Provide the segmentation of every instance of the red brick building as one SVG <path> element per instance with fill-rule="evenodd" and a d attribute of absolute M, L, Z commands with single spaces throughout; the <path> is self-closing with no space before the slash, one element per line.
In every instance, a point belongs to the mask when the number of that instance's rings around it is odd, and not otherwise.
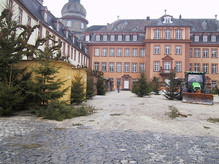
<path fill-rule="evenodd" d="M 118 20 L 106 26 L 93 26 L 87 29 L 85 33 L 85 38 L 91 59 L 90 62 L 92 69 L 104 72 L 104 78 L 114 80 L 114 88 L 119 83 L 121 89 L 131 89 L 133 83 L 139 76 L 141 72 L 145 73 L 148 79 L 152 79 L 154 77 L 158 77 L 161 83 L 166 80 L 171 70 L 176 70 L 176 77 L 183 78 L 185 71 L 204 71 L 209 78 L 209 81 L 214 88 L 217 85 L 219 80 L 218 69 L 219 61 L 218 57 L 219 45 L 219 21 L 216 19 L 182 19 L 181 16 L 177 19 L 176 19 L 169 15 L 165 15 L 158 19 L 151 19 L 148 17 L 144 21 L 143 19 L 125 20 Z"/>

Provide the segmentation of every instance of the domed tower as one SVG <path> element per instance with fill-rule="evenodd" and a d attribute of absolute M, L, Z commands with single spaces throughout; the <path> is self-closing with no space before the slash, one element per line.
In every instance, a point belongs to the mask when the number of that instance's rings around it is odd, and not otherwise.
<path fill-rule="evenodd" d="M 86 31 L 88 22 L 86 19 L 86 11 L 82 4 L 81 6 L 80 0 L 69 0 L 69 2 L 63 6 L 61 13 L 62 15 L 62 19 L 61 17 L 62 22 L 65 26 L 69 27 L 70 31 L 77 32 L 81 32 Z"/>

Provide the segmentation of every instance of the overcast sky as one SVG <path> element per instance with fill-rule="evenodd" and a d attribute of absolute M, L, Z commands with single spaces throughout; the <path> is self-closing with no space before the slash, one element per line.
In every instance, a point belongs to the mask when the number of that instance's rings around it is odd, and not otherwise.
<path fill-rule="evenodd" d="M 117 19 L 118 15 L 120 19 L 146 19 L 147 16 L 150 16 L 152 19 L 156 19 L 164 15 L 164 10 L 166 9 L 168 15 L 172 15 L 174 18 L 178 18 L 181 13 L 182 18 L 215 18 L 215 15 L 218 15 L 219 20 L 219 0 L 206 0 L 208 1 L 200 0 L 142 0 L 81 0 L 81 4 L 83 5 L 87 12 L 86 18 L 89 22 L 88 26 L 97 25 L 105 25 L 113 22 Z M 70 0 L 44 0 L 44 6 L 47 6 L 50 11 L 57 17 L 61 17 L 61 8 Z"/>

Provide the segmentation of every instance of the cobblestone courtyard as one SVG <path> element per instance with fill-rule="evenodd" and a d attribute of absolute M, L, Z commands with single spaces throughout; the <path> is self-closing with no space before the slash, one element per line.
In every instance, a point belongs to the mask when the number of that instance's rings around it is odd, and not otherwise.
<path fill-rule="evenodd" d="M 186 135 L 179 133 L 158 132 L 146 129 L 144 130 L 136 130 L 132 128 L 125 129 L 120 127 L 119 123 L 121 118 L 118 117 L 117 123 L 119 128 L 112 128 L 108 129 L 104 128 L 99 128 L 102 126 L 95 127 L 95 124 L 102 124 L 93 119 L 95 115 L 104 114 L 104 109 L 103 109 L 93 114 L 94 115 L 72 119 L 79 123 L 83 123 L 83 125 L 73 126 L 74 125 L 62 126 L 67 124 L 71 124 L 69 120 L 59 123 L 58 122 L 39 119 L 33 116 L 19 116 L 7 118 L 0 118 L 0 163 L 5 164 L 21 164 L 25 163 L 29 164 L 34 163 L 53 163 L 58 164 L 62 163 L 77 164 L 133 164 L 168 163 L 204 163 L 217 164 L 219 160 L 219 143 L 218 136 L 212 135 Z M 91 102 L 96 103 L 97 99 L 101 99 L 103 103 L 102 105 L 98 106 L 104 108 L 104 102 L 110 109 L 112 106 L 108 104 L 111 100 L 108 100 L 113 96 L 115 99 L 116 91 L 100 98 L 98 97 L 86 103 L 90 104 Z M 123 102 L 117 102 L 123 107 Z M 123 98 L 125 93 L 120 93 Z M 218 104 L 213 105 L 218 107 Z M 217 125 L 219 129 L 218 122 Z M 111 125 L 116 126 L 116 124 Z M 203 131 L 208 129 L 203 129 Z"/>

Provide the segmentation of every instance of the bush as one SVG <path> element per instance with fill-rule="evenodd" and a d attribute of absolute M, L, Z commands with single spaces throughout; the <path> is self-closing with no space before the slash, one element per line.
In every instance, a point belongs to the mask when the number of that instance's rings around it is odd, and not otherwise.
<path fill-rule="evenodd" d="M 90 99 L 95 95 L 95 91 L 94 86 L 93 77 L 90 75 L 88 75 L 87 82 L 87 88 L 86 92 L 87 90 L 86 95 L 86 99 Z"/>
<path fill-rule="evenodd" d="M 22 96 L 21 89 L 19 86 L 9 86 L 4 83 L 0 83 L 0 116 L 8 116 L 12 114 L 14 112 L 20 109 L 24 101 L 25 97 Z"/>
<path fill-rule="evenodd" d="M 219 94 L 219 89 L 216 85 L 216 87 L 212 89 L 212 93 L 215 94 Z"/>
<path fill-rule="evenodd" d="M 49 104 L 47 108 L 43 106 L 38 110 L 35 111 L 37 115 L 37 116 L 42 117 L 46 119 L 61 121 L 65 119 L 69 119 L 75 117 L 85 116 L 93 113 L 94 109 L 93 107 L 88 106 L 74 107 L 69 105 L 64 102 L 60 102 L 56 100 L 49 103 Z"/>
<path fill-rule="evenodd" d="M 174 119 L 174 118 L 179 117 L 180 114 L 176 107 L 172 106 L 169 106 L 169 108 L 170 112 L 166 114 L 171 118 Z"/>

